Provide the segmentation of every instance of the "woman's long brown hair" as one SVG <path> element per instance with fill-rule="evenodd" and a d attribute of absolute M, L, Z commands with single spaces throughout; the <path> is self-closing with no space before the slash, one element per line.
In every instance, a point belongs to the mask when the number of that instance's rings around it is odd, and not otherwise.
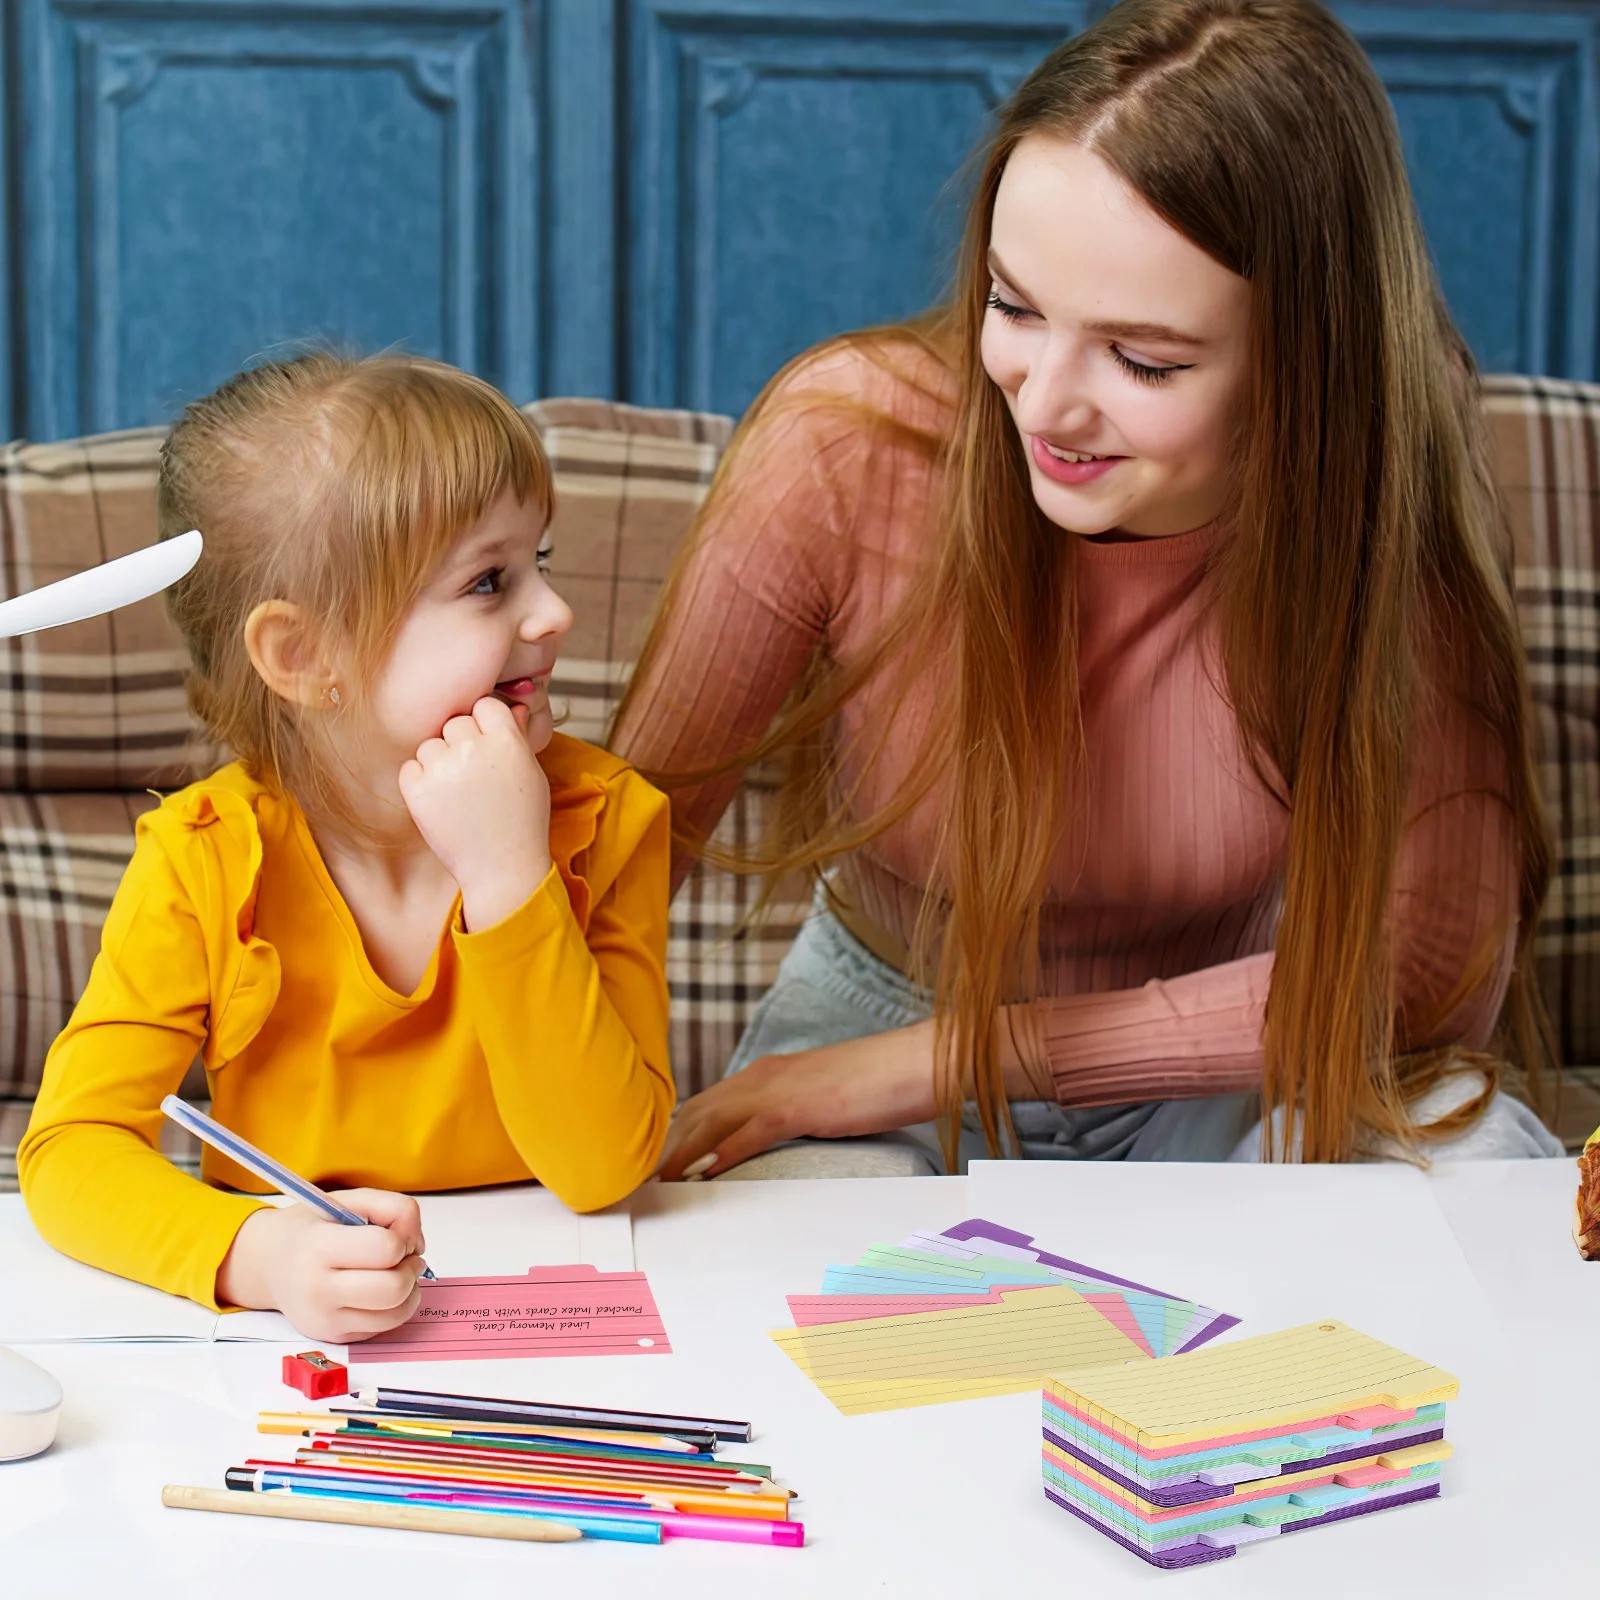
<path fill-rule="evenodd" d="M 1392 109 L 1372 69 L 1347 30 L 1311 0 L 1128 0 L 1045 60 L 1002 110 L 977 183 L 952 304 L 922 325 L 852 339 L 891 365 L 896 339 L 915 338 L 944 356 L 957 394 L 949 432 L 916 441 L 941 457 L 946 491 L 939 540 L 908 600 L 868 656 L 833 668 L 817 661 L 788 712 L 745 760 L 785 752 L 790 764 L 777 830 L 757 865 L 770 873 L 817 865 L 881 832 L 942 781 L 942 844 L 928 882 L 919 945 L 937 928 L 937 1066 L 946 1158 L 953 1163 L 962 1100 L 975 1097 L 991 1153 L 1011 1132 L 994 1028 L 1005 1004 L 1031 995 L 1045 880 L 1082 762 L 1072 535 L 1049 523 L 1035 506 L 1016 428 L 979 358 L 993 202 L 1010 153 L 1027 137 L 1075 141 L 1094 151 L 1178 231 L 1251 285 L 1253 360 L 1242 403 L 1232 501 L 1212 575 L 1216 640 L 1245 751 L 1290 813 L 1282 910 L 1265 1022 L 1263 1104 L 1268 1157 L 1341 1160 L 1385 1136 L 1409 1147 L 1470 1125 L 1496 1087 L 1495 1061 L 1397 1038 L 1390 902 L 1421 711 L 1431 694 L 1462 694 L 1504 748 L 1504 794 L 1522 850 L 1516 960 L 1500 1048 L 1521 1061 L 1536 1097 L 1548 1040 L 1532 971 L 1532 941 L 1552 862 L 1531 751 L 1527 677 L 1510 586 L 1503 516 L 1490 478 L 1472 363 L 1442 304 L 1415 213 Z M 833 714 L 868 678 L 947 637 L 960 692 L 952 727 L 929 736 L 911 783 L 877 816 L 853 818 L 826 735 Z M 1425 1131 L 1413 1125 L 1407 1106 L 1454 1066 L 1487 1067 L 1485 1092 Z M 1487 973 L 1498 951 L 1487 948 L 1461 982 L 1464 992 Z M 634 681 L 649 677 L 655 653 L 648 643 Z"/>

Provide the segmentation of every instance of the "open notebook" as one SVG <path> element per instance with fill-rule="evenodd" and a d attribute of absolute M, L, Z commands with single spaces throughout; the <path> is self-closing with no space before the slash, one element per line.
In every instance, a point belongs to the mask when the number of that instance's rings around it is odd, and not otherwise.
<path fill-rule="evenodd" d="M 15 1346 L 67 1342 L 276 1342 L 304 1344 L 306 1340 L 277 1312 L 239 1311 L 218 1314 L 185 1300 L 79 1263 L 54 1251 L 38 1234 L 19 1199 L 0 1207 L 0 1343 Z M 605 1271 L 631 1271 L 634 1263 L 630 1215 L 618 1213 L 579 1217 L 543 1190 L 504 1196 L 443 1196 L 422 1198 L 430 1262 L 441 1272 L 525 1271 L 531 1266 L 590 1265 Z M 508 1213 L 498 1227 L 484 1212 L 499 1199 Z"/>

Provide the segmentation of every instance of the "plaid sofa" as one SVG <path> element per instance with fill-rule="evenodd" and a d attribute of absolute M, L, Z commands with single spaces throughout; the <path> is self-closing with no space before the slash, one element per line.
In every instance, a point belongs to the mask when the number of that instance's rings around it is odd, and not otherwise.
<path fill-rule="evenodd" d="M 0 645 L 0 1190 L 15 1186 L 15 1155 L 45 1054 L 85 981 L 105 914 L 131 847 L 134 819 L 156 801 L 147 791 L 177 786 L 219 754 L 198 744 L 183 699 L 184 654 L 158 598 L 103 618 Z M 1600 415 L 1600 386 L 1500 377 L 1487 384 L 1486 403 L 1516 538 L 1518 594 L 1538 705 L 1545 788 L 1560 839 L 1559 873 L 1539 936 L 1540 968 L 1568 1070 L 1559 1126 L 1574 1146 L 1600 1121 Z M 561 398 L 529 406 L 554 465 L 559 502 L 553 572 L 577 619 L 552 686 L 575 735 L 601 739 L 657 592 L 732 429 L 730 418 Z M 150 543 L 154 533 L 154 483 L 162 430 L 146 429 L 48 445 L 13 444 L 0 453 L 0 582 L 9 596 Z M 782 897 L 759 928 L 744 927 L 754 887 L 721 871 L 696 869 L 674 901 L 669 952 L 675 1070 L 684 1095 L 714 1081 L 803 917 L 804 896 Z M 729 843 L 748 838 L 757 824 L 765 782 L 759 773 L 744 784 L 721 827 Z M 169 1153 L 188 1164 L 195 1154 L 174 1129 Z M 203 1097 L 204 1077 L 194 1073 L 185 1091 Z"/>

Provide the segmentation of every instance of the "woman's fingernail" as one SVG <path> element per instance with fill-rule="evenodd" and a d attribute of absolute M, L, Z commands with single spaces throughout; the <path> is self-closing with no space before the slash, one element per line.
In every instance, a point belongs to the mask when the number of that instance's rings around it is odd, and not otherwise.
<path fill-rule="evenodd" d="M 717 1157 L 716 1152 L 710 1152 L 699 1158 L 684 1169 L 681 1176 L 684 1181 L 691 1181 L 702 1178 L 709 1169 L 716 1163 Z"/>

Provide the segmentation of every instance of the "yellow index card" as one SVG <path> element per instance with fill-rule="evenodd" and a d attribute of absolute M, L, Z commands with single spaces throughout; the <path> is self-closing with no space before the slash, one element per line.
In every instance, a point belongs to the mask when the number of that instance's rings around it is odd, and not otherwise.
<path fill-rule="evenodd" d="M 1456 1398 L 1459 1386 L 1454 1376 L 1340 1323 L 1328 1320 L 1135 1365 L 1051 1373 L 1045 1385 L 1050 1397 L 1090 1419 L 1096 1426 L 1148 1450 L 1217 1441 L 1380 1406 L 1401 1412 Z"/>
<path fill-rule="evenodd" d="M 1077 1292 L 1064 1285 L 1001 1292 L 1001 1303 L 772 1331 L 771 1336 L 844 1415 L 850 1415 L 1019 1392 L 1037 1387 L 1046 1371 L 1065 1362 L 1083 1365 L 1132 1360 L 1150 1364 L 1151 1357 Z"/>
<path fill-rule="evenodd" d="M 1452 1459 L 1453 1447 L 1448 1441 L 1437 1440 L 1428 1443 L 1387 1452 L 1378 1456 L 1377 1461 L 1380 1466 L 1396 1469 L 1409 1470 L 1417 1466 Z"/>

